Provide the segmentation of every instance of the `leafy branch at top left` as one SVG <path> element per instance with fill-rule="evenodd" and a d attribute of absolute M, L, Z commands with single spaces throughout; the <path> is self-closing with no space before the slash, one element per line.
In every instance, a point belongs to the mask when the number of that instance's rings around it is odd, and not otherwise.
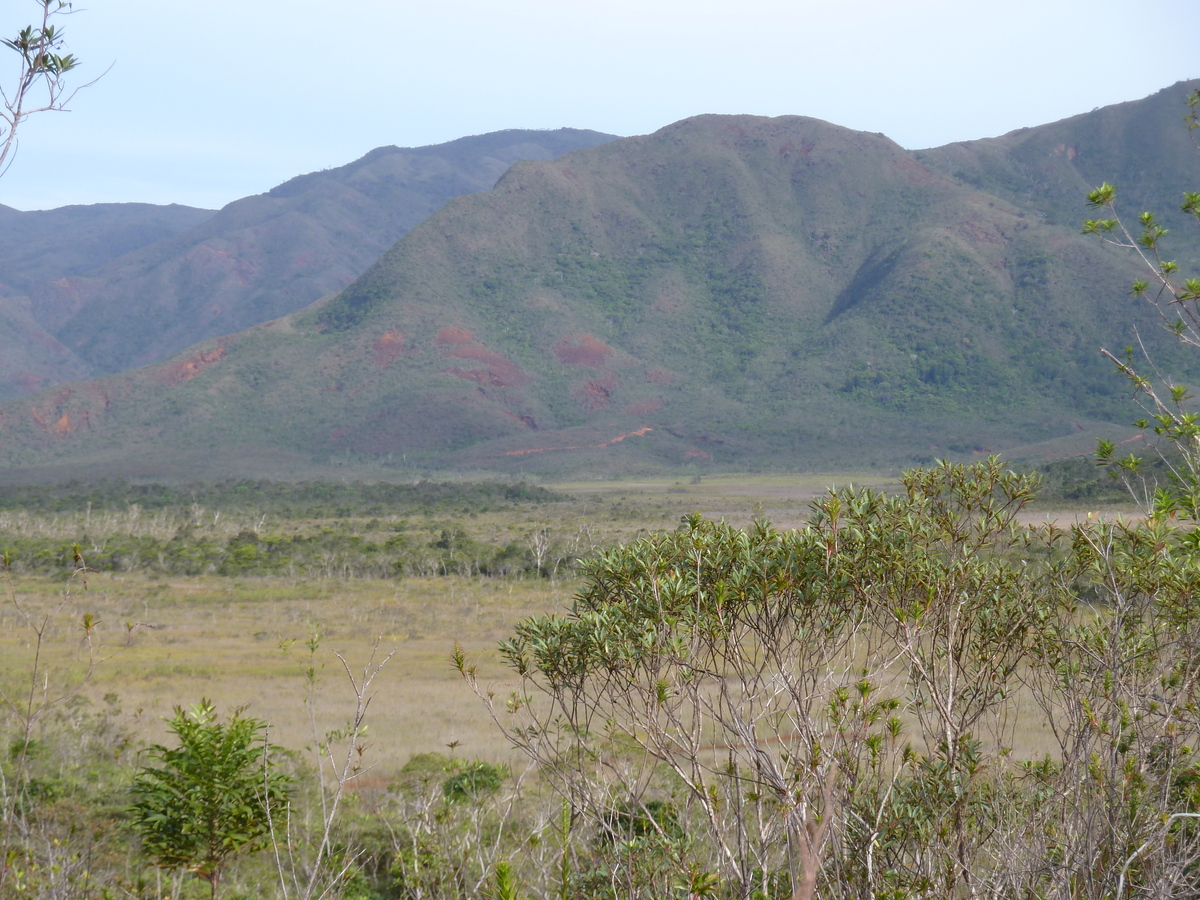
<path fill-rule="evenodd" d="M 0 83 L 0 176 L 6 171 L 16 151 L 19 128 L 28 117 L 40 112 L 64 110 L 78 91 L 94 82 L 73 87 L 68 84 L 66 76 L 80 64 L 78 58 L 66 51 L 64 33 L 53 19 L 73 12 L 71 0 L 35 0 L 40 9 L 40 22 L 24 27 L 13 39 L 0 39 L 0 44 L 17 54 L 20 59 L 15 83 Z"/>

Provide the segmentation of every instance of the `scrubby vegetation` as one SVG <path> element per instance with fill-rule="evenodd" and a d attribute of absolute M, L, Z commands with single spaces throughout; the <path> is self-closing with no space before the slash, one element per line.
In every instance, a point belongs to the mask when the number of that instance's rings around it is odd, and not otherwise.
<path fill-rule="evenodd" d="M 570 499 L 528 483 L 483 483 L 353 484 L 241 481 L 179 487 L 113 481 L 0 488 L 0 543 L 9 553 L 9 565 L 19 573 L 70 571 L 78 554 L 97 572 L 139 572 L 155 576 L 192 575 L 388 578 L 409 574 L 551 574 L 571 567 L 591 546 L 543 528 L 481 540 L 471 535 L 469 520 L 483 514 L 532 509 Z"/>
<path fill-rule="evenodd" d="M 92 575 L 88 594 L 81 591 L 82 572 L 52 591 L 32 591 L 33 575 L 13 575 L 6 624 L 38 627 L 39 660 L 6 650 L 7 753 L 3 760 L 7 857 L 0 894 L 17 897 L 275 897 L 412 898 L 491 897 L 634 898 L 638 897 L 1189 896 L 1196 890 L 1195 755 L 1200 726 L 1190 698 L 1197 680 L 1195 597 L 1200 590 L 1194 532 L 1172 520 L 1026 528 L 1016 518 L 1036 493 L 1036 478 L 1013 474 L 996 462 L 912 471 L 893 493 L 848 488 L 828 492 L 810 507 L 800 529 L 740 528 L 691 515 L 674 529 L 603 542 L 543 604 L 556 607 L 578 588 L 571 611 L 547 617 L 535 608 L 497 620 L 507 676 L 465 619 L 442 629 L 465 637 L 457 665 L 469 684 L 437 701 L 467 716 L 487 711 L 524 754 L 507 755 L 456 739 L 386 763 L 386 744 L 419 724 L 387 704 L 383 648 L 370 655 L 369 622 L 390 620 L 385 606 L 344 605 L 337 639 L 313 626 L 299 639 L 279 576 L 260 579 L 274 620 L 241 644 L 275 653 L 269 692 L 291 693 L 310 725 L 258 733 L 291 788 L 269 804 L 274 842 L 207 881 L 138 842 L 146 826 L 129 790 L 139 770 L 170 757 L 173 737 L 95 679 L 182 633 L 160 614 L 119 627 L 120 607 L 81 618 L 132 575 Z M 226 652 L 217 620 L 238 616 L 238 601 L 188 600 L 164 585 L 161 595 L 181 615 L 200 615 L 210 659 Z M 474 577 L 480 585 L 551 584 L 528 572 Z M 232 709 L 202 707 L 189 722 L 215 728 Z M 446 638 L 426 664 L 453 678 Z M 444 590 L 463 591 L 464 575 L 439 575 Z M 362 635 L 358 654 L 343 649 L 350 634 Z M 511 515 L 541 516 L 538 500 Z"/>
<path fill-rule="evenodd" d="M 241 479 L 214 483 L 171 485 L 156 483 L 131 483 L 121 479 L 86 482 L 70 481 L 59 484 L 0 485 L 0 510 L 18 510 L 31 513 L 88 511 L 98 513 L 124 512 L 133 506 L 145 511 L 178 511 L 196 507 L 239 513 L 256 513 L 293 519 L 341 518 L 454 511 L 481 512 L 511 504 L 543 503 L 563 499 L 562 495 L 528 482 L 473 482 L 423 481 L 415 483 L 309 482 L 285 482 Z"/>

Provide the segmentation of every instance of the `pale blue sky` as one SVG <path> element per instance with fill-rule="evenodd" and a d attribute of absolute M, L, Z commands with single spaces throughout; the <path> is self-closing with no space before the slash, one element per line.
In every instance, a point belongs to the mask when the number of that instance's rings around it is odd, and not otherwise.
<path fill-rule="evenodd" d="M 0 203 L 22 209 L 107 201 L 177 202 L 215 208 L 304 172 L 349 162 L 378 145 L 416 146 L 504 128 L 586 127 L 624 135 L 650 132 L 686 116 L 705 112 L 810 115 L 860 130 L 881 131 L 910 149 L 999 134 L 1146 95 L 1181 79 L 1200 76 L 1189 41 L 1200 32 L 1198 0 L 795 0 L 439 0 L 182 0 L 76 0 L 77 13 L 63 22 L 71 49 L 84 60 L 80 81 L 113 67 L 98 83 L 77 95 L 70 112 L 29 119 L 14 166 L 0 181 Z M 0 35 L 9 36 L 36 14 L 35 0 L 0 0 Z M 11 80 L 2 53 L 0 79 Z"/>

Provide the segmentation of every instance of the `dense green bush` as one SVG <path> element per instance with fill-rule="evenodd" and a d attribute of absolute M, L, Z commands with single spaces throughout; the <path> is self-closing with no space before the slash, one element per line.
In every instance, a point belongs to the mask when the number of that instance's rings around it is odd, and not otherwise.
<path fill-rule="evenodd" d="M 133 830 L 141 839 L 142 851 L 163 869 L 186 869 L 210 884 L 212 898 L 216 897 L 225 869 L 237 858 L 271 843 L 272 815 L 283 816 L 288 805 L 289 779 L 270 756 L 265 742 L 266 724 L 234 710 L 227 723 L 218 722 L 213 705 L 205 700 L 188 710 L 178 707 L 168 727 L 179 743 L 176 748 L 155 744 L 147 750 L 148 762 L 139 771 L 130 790 L 133 800 L 130 810 Z"/>

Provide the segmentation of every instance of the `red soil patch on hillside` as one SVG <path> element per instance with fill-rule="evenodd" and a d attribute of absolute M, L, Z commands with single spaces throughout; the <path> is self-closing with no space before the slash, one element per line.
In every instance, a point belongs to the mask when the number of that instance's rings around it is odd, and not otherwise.
<path fill-rule="evenodd" d="M 80 410 L 69 410 L 63 409 L 74 394 L 70 388 L 64 388 L 51 400 L 49 409 L 39 409 L 35 406 L 30 405 L 30 414 L 35 423 L 48 433 L 62 437 L 79 431 L 91 429 L 90 412 L 87 408 Z"/>
<path fill-rule="evenodd" d="M 518 416 L 506 410 L 502 410 L 507 417 L 519 422 L 533 430 L 538 430 L 537 424 L 533 417 L 528 415 L 522 416 Z"/>
<path fill-rule="evenodd" d="M 218 362 L 226 356 L 226 349 L 222 347 L 217 347 L 211 350 L 199 352 L 193 356 L 165 367 L 159 371 L 159 378 L 167 384 L 173 386 L 187 382 L 195 378 L 205 369 Z"/>
<path fill-rule="evenodd" d="M 644 427 L 635 431 L 621 434 L 606 442 L 601 443 L 595 446 L 604 447 L 609 446 L 621 442 L 630 437 L 638 436 L 642 436 L 654 430 L 652 427 Z"/>
<path fill-rule="evenodd" d="M 519 387 L 529 384 L 531 379 L 520 367 L 501 355 L 480 347 L 457 347 L 445 355 L 452 357 L 466 359 L 483 363 L 485 368 L 482 372 L 490 385 L 497 387 Z M 476 375 L 480 370 L 460 370 L 456 368 L 448 371 L 459 376 L 477 380 Z"/>
<path fill-rule="evenodd" d="M 462 328 L 452 326 L 441 329 L 438 333 L 436 340 L 438 344 L 443 346 L 450 345 L 469 344 L 476 343 L 476 340 L 470 331 Z"/>
<path fill-rule="evenodd" d="M 401 332 L 395 331 L 389 331 L 372 344 L 375 364 L 381 368 L 385 368 L 402 355 L 405 349 L 404 341 L 406 336 Z"/>
<path fill-rule="evenodd" d="M 574 366 L 584 366 L 594 368 L 603 368 L 608 357 L 615 351 L 587 333 L 578 335 L 566 335 L 553 349 L 554 355 L 564 364 Z"/>
<path fill-rule="evenodd" d="M 572 390 L 572 395 L 578 399 L 587 411 L 600 411 L 610 405 L 616 381 L 609 375 L 599 379 L 590 379 Z"/>
<path fill-rule="evenodd" d="M 90 417 L 88 409 L 74 412 L 63 412 L 56 423 L 52 433 L 61 436 L 65 436 L 83 430 L 90 430 Z"/>
<path fill-rule="evenodd" d="M 630 437 L 642 436 L 654 430 L 650 427 L 644 427 L 635 431 L 621 434 L 607 441 L 590 444 L 555 447 L 530 448 L 504 452 L 501 456 L 515 456 L 538 453 L 574 450 L 589 448 L 603 448 L 619 443 Z"/>
<path fill-rule="evenodd" d="M 502 355 L 488 349 L 477 342 L 471 332 L 457 327 L 447 327 L 440 330 L 436 340 L 442 347 L 443 355 L 451 358 L 468 360 L 483 364 L 483 369 L 466 369 L 455 367 L 443 371 L 448 374 L 474 381 L 479 384 L 502 388 L 526 386 L 533 379 L 517 365 Z"/>

